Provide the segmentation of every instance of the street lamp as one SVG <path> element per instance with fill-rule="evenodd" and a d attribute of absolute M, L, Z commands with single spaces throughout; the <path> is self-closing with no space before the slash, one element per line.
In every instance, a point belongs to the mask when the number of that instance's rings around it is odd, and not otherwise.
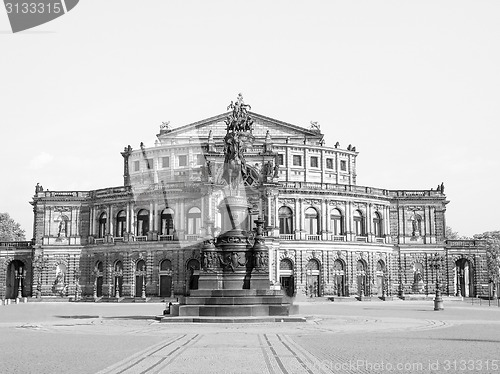
<path fill-rule="evenodd" d="M 142 299 L 146 299 L 145 275 L 146 275 L 145 268 L 143 265 L 141 272 L 142 278 L 142 290 L 141 297 Z"/>
<path fill-rule="evenodd" d="M 443 304 L 443 300 L 441 295 L 440 286 L 440 270 L 442 266 L 443 258 L 443 256 L 442 256 L 437 253 L 435 253 L 433 257 L 431 259 L 431 266 L 435 269 L 436 273 L 436 291 L 434 301 L 434 310 L 437 311 L 442 310 L 444 309 Z"/>
<path fill-rule="evenodd" d="M 24 272 L 22 267 L 19 267 L 17 271 L 15 276 L 18 281 L 18 293 L 17 298 L 21 299 L 22 297 L 22 283 L 25 276 Z"/>

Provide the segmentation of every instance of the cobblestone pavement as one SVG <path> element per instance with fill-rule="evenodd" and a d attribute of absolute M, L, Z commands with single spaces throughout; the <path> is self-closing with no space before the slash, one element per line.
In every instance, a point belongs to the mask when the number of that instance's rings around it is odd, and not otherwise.
<path fill-rule="evenodd" d="M 412 373 L 474 372 L 491 373 L 500 372 L 500 308 L 474 306 L 460 302 L 447 302 L 444 311 L 435 312 L 431 301 L 395 301 L 391 302 L 321 303 L 300 303 L 300 313 L 308 318 L 304 323 L 225 324 L 161 324 L 152 318 L 164 308 L 161 304 L 118 304 L 30 303 L 0 307 L 0 373 L 6 373 L 280 373 L 375 373 L 379 372 Z"/>

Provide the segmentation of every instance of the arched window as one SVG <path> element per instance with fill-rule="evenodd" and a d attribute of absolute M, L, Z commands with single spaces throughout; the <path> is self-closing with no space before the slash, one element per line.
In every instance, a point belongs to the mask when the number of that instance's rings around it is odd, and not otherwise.
<path fill-rule="evenodd" d="M 342 214 L 340 210 L 338 209 L 333 209 L 331 213 L 330 219 L 331 225 L 331 230 L 334 236 L 335 235 L 344 235 L 344 227 Z"/>
<path fill-rule="evenodd" d="M 359 210 L 355 210 L 353 214 L 354 227 L 355 235 L 358 236 L 365 236 L 366 234 L 364 220 L 363 214 Z"/>
<path fill-rule="evenodd" d="M 187 233 L 192 235 L 196 235 L 198 234 L 201 227 L 201 210 L 197 207 L 193 207 L 189 209 L 187 216 Z"/>
<path fill-rule="evenodd" d="M 116 261 L 114 267 L 114 271 L 117 273 L 122 273 L 123 271 L 123 265 L 122 261 L 118 261 L 120 260 Z"/>
<path fill-rule="evenodd" d="M 136 271 L 146 271 L 146 265 L 144 260 L 139 260 L 138 262 L 137 260 L 136 267 Z"/>
<path fill-rule="evenodd" d="M 149 214 L 148 210 L 143 209 L 138 212 L 137 217 L 137 236 L 146 236 L 149 230 Z"/>
<path fill-rule="evenodd" d="M 292 210 L 288 207 L 284 206 L 280 208 L 279 209 L 278 213 L 279 221 L 279 233 L 282 234 L 292 234 L 293 232 L 293 215 Z"/>
<path fill-rule="evenodd" d="M 95 266 L 96 270 L 100 273 L 104 272 L 103 271 L 103 262 L 101 261 L 97 261 L 96 265 Z"/>
<path fill-rule="evenodd" d="M 166 259 L 160 263 L 160 271 L 170 271 L 172 268 L 172 264 L 170 260 Z"/>
<path fill-rule="evenodd" d="M 293 264 L 291 260 L 285 258 L 280 261 L 280 271 L 293 271 Z"/>
<path fill-rule="evenodd" d="M 364 273 L 366 270 L 366 265 L 364 261 L 363 260 L 359 260 L 358 259 L 356 268 L 357 272 Z"/>
<path fill-rule="evenodd" d="M 307 234 L 312 235 L 317 235 L 319 230 L 318 213 L 315 208 L 309 207 L 311 208 L 306 209 L 305 214 L 305 230 Z"/>
<path fill-rule="evenodd" d="M 161 213 L 161 221 L 160 234 L 163 235 L 173 235 L 174 227 L 174 221 L 173 219 L 174 215 L 174 211 L 170 208 L 165 208 Z"/>
<path fill-rule="evenodd" d="M 338 259 L 337 258 L 334 262 L 333 269 L 335 273 L 342 274 L 344 273 L 344 264 L 342 260 Z"/>
<path fill-rule="evenodd" d="M 123 209 L 117 214 L 116 219 L 116 237 L 123 237 L 126 231 L 126 213 Z"/>
<path fill-rule="evenodd" d="M 386 269 L 386 266 L 383 260 L 379 260 L 377 263 L 376 270 L 377 272 L 381 272 L 385 273 Z"/>
<path fill-rule="evenodd" d="M 106 233 L 107 215 L 104 211 L 99 217 L 99 227 L 98 236 L 99 238 L 103 238 L 104 237 Z"/>
<path fill-rule="evenodd" d="M 383 237 L 382 223 L 382 219 L 380 214 L 377 212 L 375 212 L 373 218 L 373 229 L 375 237 Z"/>

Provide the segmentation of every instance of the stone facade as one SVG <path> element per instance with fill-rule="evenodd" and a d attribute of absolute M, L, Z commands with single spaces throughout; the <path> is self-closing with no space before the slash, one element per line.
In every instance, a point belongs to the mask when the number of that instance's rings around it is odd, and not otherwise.
<path fill-rule="evenodd" d="M 443 293 L 451 295 L 484 296 L 488 294 L 485 253 L 481 243 L 472 241 L 445 241 L 445 224 L 446 198 L 443 185 L 427 190 L 390 190 L 356 185 L 356 147 L 325 146 L 323 135 L 315 125 L 307 129 L 252 113 L 254 142 L 245 153 L 244 189 L 250 208 L 243 227 L 250 232 L 255 228 L 254 222 L 259 216 L 264 219 L 270 273 L 269 282 L 272 287 L 282 287 L 290 295 L 314 297 L 328 295 L 340 297 L 427 294 L 434 292 L 436 279 L 433 256 L 437 253 L 445 257 L 440 273 Z M 90 191 L 47 191 L 37 186 L 32 202 L 34 214 L 34 239 L 28 243 L 3 243 L 0 247 L 0 298 L 12 298 L 18 295 L 20 276 L 22 296 L 42 297 L 139 298 L 158 296 L 163 298 L 184 294 L 197 287 L 197 278 L 207 265 L 200 256 L 204 242 L 219 234 L 225 218 L 218 208 L 224 196 L 224 138 L 225 132 L 224 114 L 174 129 L 162 125 L 154 146 L 126 147 L 122 153 L 124 164 L 124 185 Z"/>

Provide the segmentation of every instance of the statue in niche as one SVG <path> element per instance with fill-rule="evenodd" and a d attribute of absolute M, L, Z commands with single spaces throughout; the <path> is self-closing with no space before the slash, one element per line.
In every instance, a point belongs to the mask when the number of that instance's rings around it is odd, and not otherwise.
<path fill-rule="evenodd" d="M 67 235 L 67 220 L 65 217 L 61 217 L 60 220 L 58 227 L 58 233 L 57 237 L 59 238 L 68 236 Z"/>
<path fill-rule="evenodd" d="M 419 237 L 421 232 L 421 218 L 418 214 L 414 213 L 410 218 L 412 226 L 412 236 L 415 237 Z"/>

